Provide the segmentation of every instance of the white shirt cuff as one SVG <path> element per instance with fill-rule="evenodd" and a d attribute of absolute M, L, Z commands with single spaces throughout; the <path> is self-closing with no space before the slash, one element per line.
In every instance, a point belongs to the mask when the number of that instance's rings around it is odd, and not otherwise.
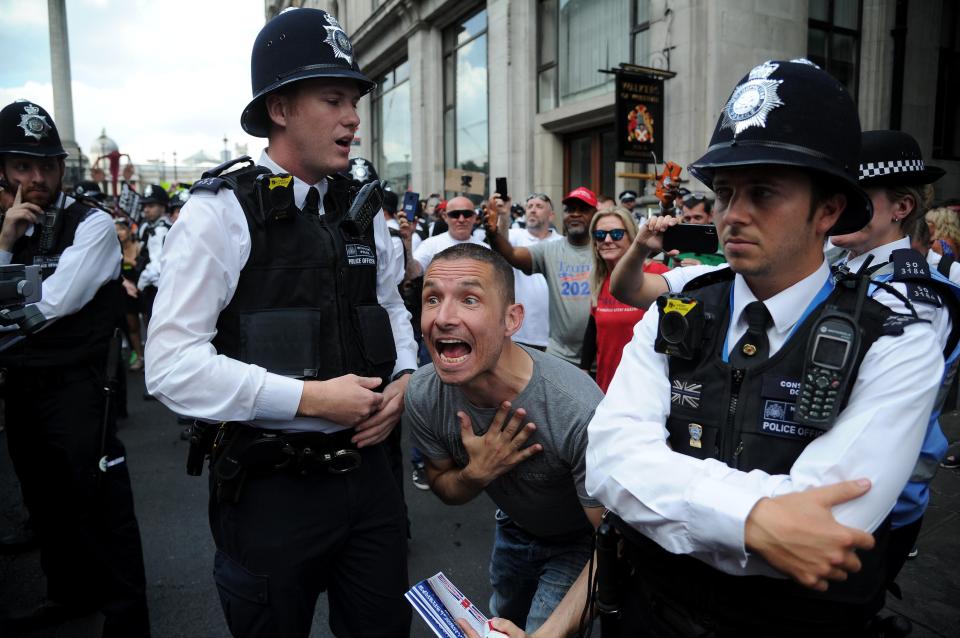
<path fill-rule="evenodd" d="M 12 261 L 13 253 L 8 251 L 0 250 L 0 265 L 9 265 Z"/>
<path fill-rule="evenodd" d="M 698 482 L 692 489 L 688 500 L 696 514 L 690 520 L 690 531 L 696 545 L 700 547 L 713 548 L 719 551 L 730 553 L 745 567 L 748 556 L 745 547 L 744 531 L 746 519 L 761 497 L 755 493 L 721 481 L 705 480 Z"/>
<path fill-rule="evenodd" d="M 417 356 L 415 352 L 408 351 L 398 352 L 395 367 L 393 371 L 392 376 L 403 370 L 414 370 L 418 369 Z M 384 381 L 391 381 L 388 379 Z"/>
<path fill-rule="evenodd" d="M 264 383 L 259 392 L 255 402 L 255 418 L 259 419 L 282 420 L 287 421 L 295 418 L 301 399 L 304 384 L 302 380 L 294 379 L 271 373 L 266 373 Z"/>

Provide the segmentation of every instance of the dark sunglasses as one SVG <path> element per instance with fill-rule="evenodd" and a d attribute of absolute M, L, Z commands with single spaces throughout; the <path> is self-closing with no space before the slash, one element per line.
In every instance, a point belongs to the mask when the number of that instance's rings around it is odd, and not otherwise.
<path fill-rule="evenodd" d="M 447 217 L 454 219 L 460 219 L 461 217 L 465 217 L 469 218 L 476 214 L 476 211 L 472 210 L 455 210 L 451 211 L 448 211 L 445 213 Z"/>
<path fill-rule="evenodd" d="M 614 241 L 619 241 L 625 236 L 626 230 L 624 229 L 614 229 L 612 230 L 594 230 L 593 235 L 597 242 L 604 242 L 608 234 Z"/>

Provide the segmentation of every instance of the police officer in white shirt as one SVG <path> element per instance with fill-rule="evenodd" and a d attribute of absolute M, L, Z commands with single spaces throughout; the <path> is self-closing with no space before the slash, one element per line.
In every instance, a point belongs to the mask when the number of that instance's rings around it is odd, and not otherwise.
<path fill-rule="evenodd" d="M 870 221 L 871 201 L 857 185 L 858 119 L 854 102 L 838 82 L 806 60 L 761 63 L 738 83 L 724 108 L 706 153 L 688 171 L 717 193 L 716 220 L 729 268 L 690 267 L 644 278 L 632 287 L 634 304 L 674 290 L 642 319 L 589 429 L 587 489 L 619 517 L 614 523 L 625 537 L 627 562 L 634 568 L 621 584 L 622 636 L 762 635 L 868 635 L 884 599 L 884 552 L 891 511 L 916 462 L 944 367 L 936 335 L 926 322 L 896 314 L 866 296 L 866 284 L 856 277 L 833 280 L 821 249 L 826 235 L 854 232 Z M 671 220 L 652 220 L 633 247 L 639 255 L 651 251 Z"/>
<path fill-rule="evenodd" d="M 149 637 L 142 551 L 123 445 L 116 435 L 116 411 L 107 409 L 103 391 L 108 364 L 109 342 L 121 316 L 120 247 L 110 214 L 61 193 L 66 154 L 51 116 L 37 104 L 19 100 L 0 110 L 0 212 L 0 264 L 38 265 L 42 276 L 42 298 L 34 307 L 47 322 L 0 350 L 0 367 L 6 368 L 5 421 L 9 450 L 39 542 L 48 598 L 42 605 L 3 624 L 8 631 L 29 630 L 100 611 L 104 614 L 103 637 Z"/>
<path fill-rule="evenodd" d="M 359 122 L 356 103 L 375 85 L 359 71 L 351 42 L 333 16 L 312 8 L 288 9 L 265 25 L 254 43 L 251 66 L 254 97 L 240 119 L 246 132 L 269 140 L 258 162 L 229 172 L 230 162 L 197 181 L 178 221 L 167 237 L 158 296 L 145 359 L 148 390 L 176 412 L 219 423 L 211 461 L 210 523 L 217 549 L 213 572 L 228 624 L 234 636 L 304 637 L 309 634 L 318 595 L 327 590 L 331 632 L 337 636 L 408 636 L 411 611 L 403 598 L 407 583 L 403 506 L 382 444 L 400 419 L 408 374 L 417 366 L 409 316 L 396 289 L 397 269 L 385 223 L 374 200 L 353 216 L 357 187 L 342 176 Z"/>
<path fill-rule="evenodd" d="M 956 364 L 960 336 L 960 289 L 942 273 L 931 270 L 924 255 L 912 249 L 907 230 L 922 221 L 932 195 L 932 184 L 945 174 L 944 169 L 924 163 L 918 142 L 908 133 L 890 130 L 863 131 L 859 170 L 860 184 L 871 197 L 875 214 L 868 225 L 857 232 L 830 238 L 833 245 L 847 251 L 838 264 L 850 270 L 857 270 L 867 263 L 873 279 L 889 285 L 874 287 L 872 297 L 898 312 L 905 313 L 911 310 L 931 323 L 938 337 L 945 361 L 944 389 L 929 420 L 920 455 L 909 482 L 898 500 L 891 517 L 891 532 L 888 556 L 888 573 L 893 581 L 916 542 L 930 498 L 929 484 L 946 453 L 948 442 L 938 421 Z"/>

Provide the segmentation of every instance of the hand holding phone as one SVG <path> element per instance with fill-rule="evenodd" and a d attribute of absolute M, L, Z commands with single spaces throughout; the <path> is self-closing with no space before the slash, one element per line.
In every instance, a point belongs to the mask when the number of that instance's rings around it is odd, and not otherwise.
<path fill-rule="evenodd" d="M 403 203 L 403 209 L 408 221 L 413 222 L 417 208 L 419 204 L 419 193 L 410 191 L 404 192 Z"/>
<path fill-rule="evenodd" d="M 497 177 L 496 180 L 495 192 L 498 193 L 503 200 L 509 199 L 507 180 L 507 177 Z"/>
<path fill-rule="evenodd" d="M 663 250 L 668 253 L 674 250 L 684 253 L 688 252 L 700 254 L 711 254 L 716 252 L 719 246 L 716 227 L 710 224 L 676 224 L 666 229 L 663 233 Z"/>

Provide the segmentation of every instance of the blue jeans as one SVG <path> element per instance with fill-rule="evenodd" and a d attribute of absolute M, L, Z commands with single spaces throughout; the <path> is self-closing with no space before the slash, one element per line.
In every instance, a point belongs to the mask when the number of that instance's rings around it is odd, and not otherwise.
<path fill-rule="evenodd" d="M 490 578 L 493 591 L 490 602 L 490 614 L 508 619 L 529 633 L 539 628 L 552 612 L 575 581 L 588 561 L 593 550 L 593 534 L 589 531 L 556 539 L 546 539 L 534 536 L 515 525 L 507 515 L 497 509 L 495 538 L 490 565 Z"/>

